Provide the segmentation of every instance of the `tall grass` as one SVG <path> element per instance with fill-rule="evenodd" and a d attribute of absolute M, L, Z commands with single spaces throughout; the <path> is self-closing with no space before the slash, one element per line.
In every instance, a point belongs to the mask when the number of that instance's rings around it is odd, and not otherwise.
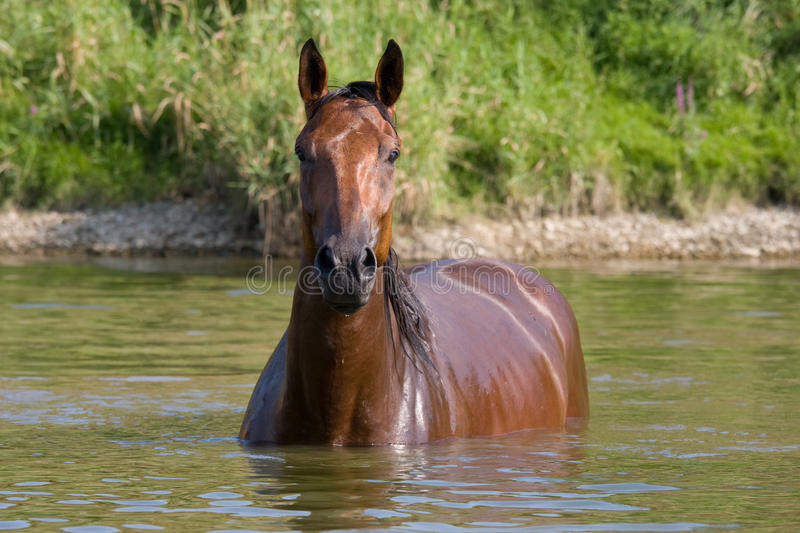
<path fill-rule="evenodd" d="M 295 81 L 299 46 L 312 35 L 326 57 L 332 86 L 371 77 L 388 38 L 396 38 L 406 57 L 406 86 L 398 108 L 398 128 L 405 144 L 399 166 L 397 211 L 405 220 L 441 216 L 480 206 L 506 205 L 523 210 L 573 212 L 615 209 L 653 209 L 686 214 L 739 197 L 750 202 L 800 203 L 800 165 L 798 107 L 800 92 L 800 0 L 652 0 L 646 3 L 617 0 L 512 1 L 486 0 L 315 1 L 147 0 L 4 1 L 0 21 L 0 201 L 26 206 L 79 207 L 182 196 L 269 198 L 272 206 L 294 207 L 297 170 L 292 147 L 304 119 Z M 685 90 L 681 113 L 675 87 Z"/>

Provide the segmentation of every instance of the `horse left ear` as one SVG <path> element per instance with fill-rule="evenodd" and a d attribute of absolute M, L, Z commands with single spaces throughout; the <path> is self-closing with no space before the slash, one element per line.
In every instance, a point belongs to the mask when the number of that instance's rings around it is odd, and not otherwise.
<path fill-rule="evenodd" d="M 393 40 L 389 40 L 386 50 L 380 60 L 376 70 L 375 77 L 376 90 L 379 100 L 388 108 L 392 108 L 399 97 L 403 86 L 403 77 L 404 63 L 402 53 L 398 44 Z"/>

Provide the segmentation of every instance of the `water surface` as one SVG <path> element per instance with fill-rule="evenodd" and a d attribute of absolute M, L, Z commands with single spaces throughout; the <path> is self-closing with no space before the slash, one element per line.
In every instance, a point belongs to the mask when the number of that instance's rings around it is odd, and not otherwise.
<path fill-rule="evenodd" d="M 346 529 L 413 531 L 684 531 L 726 529 L 787 531 L 800 528 L 800 342 L 800 269 L 750 268 L 712 265 L 543 269 L 573 304 L 581 326 L 590 384 L 592 415 L 588 427 L 551 431 L 529 431 L 496 438 L 456 439 L 424 446 L 339 449 L 312 447 L 242 447 L 235 437 L 253 383 L 286 325 L 291 303 L 291 283 L 274 285 L 263 294 L 251 294 L 244 275 L 249 265 L 232 262 L 182 264 L 151 262 L 102 266 L 75 263 L 6 261 L 0 268 L 0 530 L 22 529 L 90 533 L 145 530 L 192 531 L 268 531 Z"/>

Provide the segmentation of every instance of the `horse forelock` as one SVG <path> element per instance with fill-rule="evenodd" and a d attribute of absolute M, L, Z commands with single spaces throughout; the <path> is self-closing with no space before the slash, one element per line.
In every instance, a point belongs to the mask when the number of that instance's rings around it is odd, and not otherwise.
<path fill-rule="evenodd" d="M 397 134 L 394 121 L 388 108 L 379 100 L 375 83 L 366 81 L 354 81 L 343 87 L 339 87 L 327 93 L 314 104 L 310 111 L 308 118 L 309 121 L 324 105 L 333 100 L 338 98 L 361 99 L 365 100 L 369 106 L 374 106 L 381 115 Z"/>
<path fill-rule="evenodd" d="M 417 370 L 423 371 L 418 362 L 429 365 L 438 375 L 438 371 L 430 355 L 429 327 L 426 308 L 414 293 L 409 283 L 408 277 L 400 270 L 397 255 L 394 249 L 390 248 L 386 261 L 383 266 L 385 305 L 390 336 L 393 337 L 392 330 L 391 311 L 393 311 L 398 328 L 400 348 Z"/>

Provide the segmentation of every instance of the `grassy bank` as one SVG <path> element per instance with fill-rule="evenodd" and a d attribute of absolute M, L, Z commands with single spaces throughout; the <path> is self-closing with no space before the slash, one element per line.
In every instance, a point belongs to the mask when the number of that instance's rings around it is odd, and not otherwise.
<path fill-rule="evenodd" d="M 297 167 L 293 158 L 293 139 L 302 124 L 302 110 L 296 90 L 297 51 L 304 40 L 313 35 L 329 63 L 331 85 L 372 77 L 378 57 L 390 36 L 399 41 L 406 57 L 406 87 L 397 112 L 404 148 L 400 163 L 398 211 L 404 219 L 440 215 L 453 206 L 508 204 L 538 211 L 604 211 L 612 208 L 664 210 L 684 214 L 739 198 L 752 202 L 800 204 L 800 116 L 800 0 L 696 0 L 629 2 L 624 0 L 504 1 L 350 1 L 101 0 L 5 1 L 0 22 L 0 200 L 22 206 L 77 207 L 179 196 L 223 196 L 232 191 L 254 198 L 277 197 L 283 205 L 293 205 Z"/>

